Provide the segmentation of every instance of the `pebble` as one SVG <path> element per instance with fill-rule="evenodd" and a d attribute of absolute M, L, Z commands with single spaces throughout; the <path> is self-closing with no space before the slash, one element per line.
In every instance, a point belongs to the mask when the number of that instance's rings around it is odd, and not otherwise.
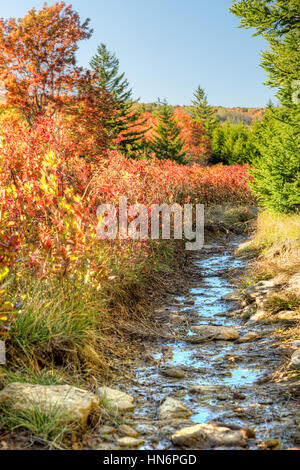
<path fill-rule="evenodd" d="M 118 429 L 118 434 L 121 436 L 126 436 L 134 438 L 138 437 L 139 433 L 136 430 L 129 426 L 125 424 L 124 425 L 120 425 Z"/>
<path fill-rule="evenodd" d="M 173 369 L 173 367 L 171 368 L 167 368 L 161 369 L 161 374 L 167 377 L 173 378 L 182 379 L 185 377 L 185 371 L 179 368 L 175 367 Z"/>
<path fill-rule="evenodd" d="M 272 439 L 265 441 L 265 446 L 270 449 L 272 449 L 278 447 L 280 443 L 278 439 Z"/>
<path fill-rule="evenodd" d="M 139 447 L 144 444 L 145 441 L 142 439 L 137 439 L 130 437 L 123 437 L 116 440 L 116 444 L 121 447 L 131 448 L 135 448 Z"/>

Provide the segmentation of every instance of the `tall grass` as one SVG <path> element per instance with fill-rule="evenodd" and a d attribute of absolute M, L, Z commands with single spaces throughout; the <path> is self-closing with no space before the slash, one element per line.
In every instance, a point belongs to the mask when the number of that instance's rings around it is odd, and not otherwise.
<path fill-rule="evenodd" d="M 43 411 L 36 405 L 32 402 L 32 407 L 27 410 L 19 410 L 14 407 L 1 405 L 0 410 L 0 428 L 13 432 L 14 431 L 22 429 L 28 431 L 31 436 L 31 440 L 38 442 L 51 449 L 63 449 L 70 440 L 72 436 L 77 430 L 70 425 L 64 424 L 66 417 L 59 405 L 53 405 L 47 412 Z M 27 444 L 30 445 L 30 439 Z"/>
<path fill-rule="evenodd" d="M 97 342 L 100 338 L 101 306 L 101 296 L 94 290 L 83 284 L 72 285 L 70 281 L 46 280 L 39 280 L 33 279 L 21 286 L 27 291 L 21 301 L 21 305 L 11 329 L 10 336 L 10 344 L 22 352 L 28 357 L 34 357 L 41 358 L 47 356 L 49 360 L 54 358 L 63 363 L 72 357 L 80 356 L 84 358 L 86 347 L 90 350 L 96 347 Z M 16 298 L 22 295 L 22 291 L 15 293 Z"/>
<path fill-rule="evenodd" d="M 300 214 L 288 215 L 265 211 L 258 216 L 256 231 L 252 239 L 241 247 L 238 251 L 238 255 L 244 252 L 253 252 L 255 255 L 255 261 L 250 275 L 254 281 L 271 278 L 280 275 L 281 279 L 281 284 L 288 283 L 291 276 L 300 272 Z M 283 300 L 286 301 L 286 294 L 282 290 Z M 294 306 L 294 301 L 288 294 L 288 298 Z"/>
<path fill-rule="evenodd" d="M 253 240 L 252 244 L 262 248 L 270 248 L 275 246 L 279 247 L 288 243 L 292 246 L 297 247 L 300 241 L 300 215 L 295 214 L 293 215 L 280 214 L 266 211 L 259 215 L 257 222 L 257 229 L 255 237 Z"/>

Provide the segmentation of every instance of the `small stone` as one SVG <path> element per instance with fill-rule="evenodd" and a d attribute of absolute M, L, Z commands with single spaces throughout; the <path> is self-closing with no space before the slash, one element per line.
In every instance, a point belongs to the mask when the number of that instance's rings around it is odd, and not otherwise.
<path fill-rule="evenodd" d="M 262 297 L 268 295 L 268 293 L 274 289 L 275 287 L 280 285 L 280 281 L 278 277 L 273 279 L 264 281 L 261 281 L 255 284 L 250 286 L 244 290 L 243 294 L 248 297 L 252 299 L 257 299 L 258 297 Z"/>
<path fill-rule="evenodd" d="M 123 412 L 134 409 L 135 405 L 134 404 L 134 398 L 122 391 L 104 386 L 99 388 L 97 392 L 98 394 L 109 409 L 111 409 L 116 412 Z"/>
<path fill-rule="evenodd" d="M 178 400 L 171 398 L 167 398 L 162 404 L 159 408 L 158 414 L 159 418 L 159 420 L 172 420 L 179 419 L 188 418 L 192 416 L 192 412 L 181 402 Z"/>
<path fill-rule="evenodd" d="M 300 314 L 295 311 L 283 311 L 276 314 L 276 318 L 283 321 L 288 322 L 296 322 L 300 320 Z"/>
<path fill-rule="evenodd" d="M 136 430 L 129 426 L 124 424 L 125 425 L 120 425 L 118 428 L 118 434 L 121 436 L 126 436 L 130 437 L 135 438 L 139 436 L 139 434 Z"/>
<path fill-rule="evenodd" d="M 239 295 L 238 291 L 232 291 L 232 292 L 223 296 L 222 295 L 222 300 L 229 301 L 239 301 L 241 298 L 240 293 Z"/>
<path fill-rule="evenodd" d="M 278 439 L 270 439 L 265 442 L 265 446 L 270 449 L 272 449 L 280 445 L 280 443 Z"/>
<path fill-rule="evenodd" d="M 255 314 L 251 316 L 249 322 L 250 324 L 254 322 L 258 322 L 265 319 L 266 315 L 266 312 L 263 310 L 259 310 L 261 309 L 257 310 Z"/>
<path fill-rule="evenodd" d="M 247 305 L 241 310 L 242 318 L 247 320 L 248 319 L 256 312 L 256 308 L 251 305 Z"/>
<path fill-rule="evenodd" d="M 139 434 L 144 435 L 150 435 L 156 432 L 157 430 L 157 428 L 155 426 L 146 424 L 140 424 L 136 426 L 136 430 Z"/>
<path fill-rule="evenodd" d="M 239 332 L 235 329 L 231 327 L 227 327 L 210 325 L 200 325 L 191 328 L 191 331 L 195 333 L 204 340 L 221 340 L 226 341 L 235 340 L 239 338 Z"/>
<path fill-rule="evenodd" d="M 171 436 L 171 440 L 174 444 L 182 447 L 206 449 L 216 447 L 233 447 L 237 446 L 242 447 L 246 447 L 246 442 L 241 431 L 236 431 L 223 426 L 218 426 L 212 423 L 200 424 L 186 428 L 176 432 L 175 434 Z"/>
<path fill-rule="evenodd" d="M 167 368 L 161 369 L 161 374 L 163 375 L 171 378 L 182 379 L 185 377 L 185 371 L 177 367 L 170 367 L 172 368 Z"/>
<path fill-rule="evenodd" d="M 300 368 L 300 349 L 297 349 L 293 354 L 291 358 L 291 360 L 290 367 L 294 369 L 299 370 Z"/>
<path fill-rule="evenodd" d="M 254 340 L 260 337 L 259 336 L 256 332 L 249 332 L 242 337 L 238 339 L 237 343 L 241 344 L 249 342 Z"/>
<path fill-rule="evenodd" d="M 252 429 L 248 428 L 246 429 L 245 430 L 245 434 L 246 438 L 251 439 L 255 439 L 256 435 L 255 431 Z"/>
<path fill-rule="evenodd" d="M 236 390 L 233 394 L 233 398 L 237 400 L 242 400 L 246 399 L 246 395 L 243 394 L 237 391 Z"/>
<path fill-rule="evenodd" d="M 195 301 L 193 300 L 186 300 L 188 301 L 184 301 L 184 305 L 189 306 L 193 306 L 195 303 Z"/>
<path fill-rule="evenodd" d="M 190 387 L 189 392 L 194 394 L 207 395 L 211 395 L 209 396 L 216 394 L 222 395 L 222 394 L 226 389 L 227 388 L 221 385 L 220 386 L 216 385 L 194 385 Z"/>
<path fill-rule="evenodd" d="M 144 444 L 145 441 L 142 439 L 136 439 L 132 437 L 130 437 L 126 436 L 128 437 L 123 437 L 116 440 L 116 444 L 121 447 L 124 448 L 137 448 Z"/>
<path fill-rule="evenodd" d="M 116 432 L 116 428 L 112 426 L 104 425 L 102 426 L 100 426 L 97 431 L 101 435 L 107 435 L 114 434 Z"/>

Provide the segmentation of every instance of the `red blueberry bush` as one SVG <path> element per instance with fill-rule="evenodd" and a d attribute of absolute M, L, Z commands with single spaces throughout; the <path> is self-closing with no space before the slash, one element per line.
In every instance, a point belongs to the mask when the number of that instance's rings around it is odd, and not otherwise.
<path fill-rule="evenodd" d="M 106 157 L 89 161 L 79 156 L 68 126 L 59 118 L 44 118 L 39 120 L 34 129 L 30 129 L 26 123 L 20 120 L 2 120 L 0 131 L 1 138 L 0 199 L 1 220 L 0 233 L 0 260 L 3 277 L 7 277 L 9 271 L 16 276 L 21 266 L 32 275 L 43 279 L 52 276 L 57 277 L 76 276 L 82 279 L 89 278 L 93 283 L 113 278 L 118 275 L 118 264 L 125 264 L 127 269 L 142 270 L 147 264 L 147 269 L 151 269 L 152 246 L 150 242 L 115 242 L 98 240 L 96 234 L 97 219 L 96 210 L 100 203 L 118 203 L 119 196 L 127 196 L 129 204 L 140 202 L 148 207 L 153 203 L 183 204 L 187 202 L 210 204 L 228 202 L 248 202 L 251 198 L 247 183 L 248 177 L 247 168 L 237 165 L 229 167 L 219 166 L 204 168 L 198 165 L 182 166 L 170 161 L 144 160 L 129 160 L 116 151 L 110 151 Z M 112 252 L 118 262 L 111 263 Z M 7 320 L 6 312 L 1 318 Z"/>

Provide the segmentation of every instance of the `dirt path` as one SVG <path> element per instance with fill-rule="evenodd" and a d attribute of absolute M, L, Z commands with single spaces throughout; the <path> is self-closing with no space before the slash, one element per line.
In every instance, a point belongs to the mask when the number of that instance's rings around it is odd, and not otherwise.
<path fill-rule="evenodd" d="M 253 448 L 270 447 L 290 448 L 295 446 L 296 429 L 300 421 L 300 406 L 288 394 L 283 392 L 280 384 L 272 382 L 271 376 L 284 361 L 284 351 L 271 334 L 275 326 L 252 323 L 234 314 L 238 307 L 233 301 L 224 300 L 224 296 L 232 292 L 236 278 L 244 273 L 246 261 L 234 258 L 234 251 L 240 240 L 235 238 L 229 245 L 222 240 L 206 248 L 196 255 L 191 269 L 196 284 L 186 296 L 174 296 L 169 303 L 156 313 L 165 323 L 166 335 L 178 338 L 173 340 L 159 340 L 153 344 L 147 346 L 144 359 L 135 361 L 132 368 L 132 377 L 126 377 L 116 386 L 137 399 L 134 412 L 125 415 L 124 421 L 137 431 L 143 442 L 139 449 L 175 449 L 169 437 L 175 432 L 188 426 L 214 421 L 224 423 L 232 429 L 247 429 L 247 448 Z M 208 325 L 233 327 L 242 337 L 248 333 L 254 333 L 252 339 L 241 344 L 237 341 L 209 341 L 197 342 L 200 336 L 190 331 L 193 326 Z M 179 401 L 190 411 L 185 418 L 183 412 L 173 404 L 169 416 L 163 413 L 160 406 L 168 397 Z M 102 448 L 114 448 L 118 445 L 115 437 L 106 435 L 103 428 L 104 442 Z"/>

